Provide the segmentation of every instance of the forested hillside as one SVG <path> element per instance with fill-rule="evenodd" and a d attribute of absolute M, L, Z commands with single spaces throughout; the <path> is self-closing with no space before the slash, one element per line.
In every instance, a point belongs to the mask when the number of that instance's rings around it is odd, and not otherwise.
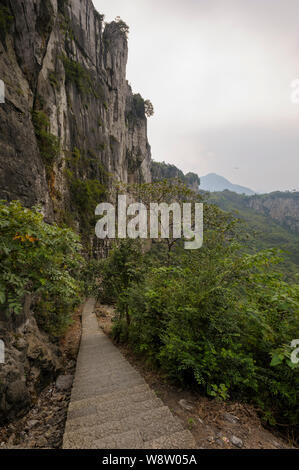
<path fill-rule="evenodd" d="M 281 267 L 287 279 L 294 279 L 296 274 L 299 273 L 299 232 L 289 226 L 285 221 L 284 206 L 282 205 L 280 209 L 277 206 L 280 200 L 290 199 L 296 202 L 299 211 L 299 204 L 298 193 L 283 193 L 279 192 L 269 195 L 265 195 L 249 197 L 244 195 L 240 195 L 229 191 L 214 193 L 209 193 L 208 201 L 215 204 L 225 211 L 232 213 L 244 223 L 244 242 L 248 250 L 252 252 L 262 249 L 273 248 L 277 248 L 283 251 L 283 259 Z M 263 200 L 272 202 L 272 205 L 276 205 L 276 213 L 280 214 L 280 218 L 274 218 L 269 209 L 263 206 Z M 295 227 L 296 221 L 295 217 L 292 218 L 292 226 Z"/>

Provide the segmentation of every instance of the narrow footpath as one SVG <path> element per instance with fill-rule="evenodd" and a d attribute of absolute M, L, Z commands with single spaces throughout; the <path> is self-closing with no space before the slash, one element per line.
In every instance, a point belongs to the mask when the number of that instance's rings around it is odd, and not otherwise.
<path fill-rule="evenodd" d="M 90 298 L 85 305 L 82 316 L 82 336 L 76 371 L 68 413 L 63 442 L 63 449 L 186 449 L 195 448 L 195 441 L 191 433 L 183 428 L 179 421 L 153 392 L 139 373 L 129 363 L 104 333 L 100 329 L 94 312 L 95 300 Z"/>

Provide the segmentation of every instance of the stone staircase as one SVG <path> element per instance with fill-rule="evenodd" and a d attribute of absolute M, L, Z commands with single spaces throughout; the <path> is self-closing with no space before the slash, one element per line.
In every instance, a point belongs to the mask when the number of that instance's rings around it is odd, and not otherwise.
<path fill-rule="evenodd" d="M 71 400 L 69 406 L 63 444 L 63 449 L 190 449 L 195 448 L 195 442 L 191 433 L 183 428 L 179 421 L 162 402 L 149 387 L 139 373 L 134 369 L 100 329 L 94 311 L 95 300 L 90 299 L 86 302 L 83 312 L 83 327 L 82 336 Z"/>

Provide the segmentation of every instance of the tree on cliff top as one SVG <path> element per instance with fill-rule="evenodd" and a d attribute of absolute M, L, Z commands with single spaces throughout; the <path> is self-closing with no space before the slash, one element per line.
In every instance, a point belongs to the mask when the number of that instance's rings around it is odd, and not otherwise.
<path fill-rule="evenodd" d="M 129 31 L 129 27 L 118 15 L 115 19 L 115 23 L 117 24 L 120 31 L 125 34 L 126 37 L 128 37 Z"/>
<path fill-rule="evenodd" d="M 144 101 L 145 113 L 147 117 L 150 117 L 154 115 L 154 107 L 150 100 L 146 100 Z"/>

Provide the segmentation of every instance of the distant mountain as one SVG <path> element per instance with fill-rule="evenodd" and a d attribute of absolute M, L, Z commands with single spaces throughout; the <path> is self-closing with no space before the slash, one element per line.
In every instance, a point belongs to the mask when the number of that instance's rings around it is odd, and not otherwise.
<path fill-rule="evenodd" d="M 227 190 L 240 194 L 251 195 L 257 194 L 255 192 L 248 188 L 233 184 L 225 178 L 216 174 L 212 173 L 200 178 L 200 190 L 214 192 L 219 192 Z"/>

